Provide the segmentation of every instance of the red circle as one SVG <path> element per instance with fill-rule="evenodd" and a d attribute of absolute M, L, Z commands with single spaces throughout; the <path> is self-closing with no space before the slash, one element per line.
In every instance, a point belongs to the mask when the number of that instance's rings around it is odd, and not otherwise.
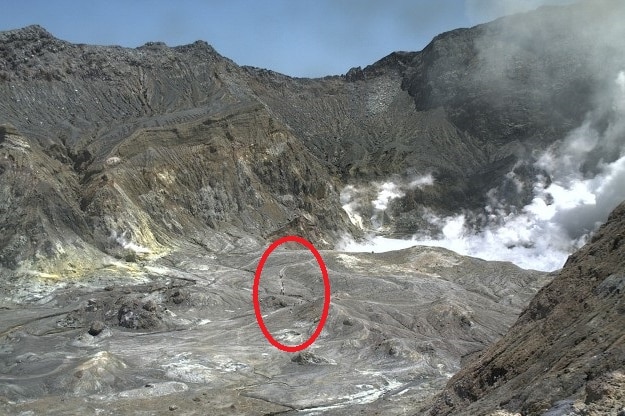
<path fill-rule="evenodd" d="M 287 352 L 297 352 L 306 348 L 313 344 L 322 331 L 324 325 L 328 315 L 330 303 L 330 283 L 328 273 L 324 262 L 321 256 L 312 243 L 299 236 L 290 235 L 292 236 L 285 236 L 273 242 L 263 254 L 257 267 L 253 287 L 253 301 L 256 319 L 263 334 L 272 345 L 281 350 Z M 314 255 L 321 271 L 324 283 L 324 302 L 321 317 L 316 329 L 309 339 L 298 345 L 285 345 L 274 339 L 264 323 L 261 312 L 259 297 L 259 287 L 262 270 L 269 256 L 277 247 L 286 242 L 296 242 L 304 246 Z"/>

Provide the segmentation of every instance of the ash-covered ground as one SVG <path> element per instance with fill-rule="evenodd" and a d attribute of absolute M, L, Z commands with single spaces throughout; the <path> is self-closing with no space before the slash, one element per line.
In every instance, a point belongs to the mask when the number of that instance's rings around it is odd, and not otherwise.
<path fill-rule="evenodd" d="M 87 277 L 60 282 L 40 277 L 5 284 L 0 314 L 2 345 L 0 352 L 0 409 L 7 414 L 120 414 L 124 413 L 227 414 L 353 414 L 363 410 L 391 415 L 409 413 L 439 390 L 464 360 L 503 334 L 527 302 L 550 277 L 544 273 L 522 270 L 509 263 L 487 262 L 457 255 L 444 249 L 418 247 L 390 253 L 374 254 L 321 251 L 331 282 L 331 301 L 328 319 L 318 340 L 309 348 L 298 353 L 286 353 L 270 345 L 259 329 L 252 306 L 252 287 L 255 270 L 263 250 L 247 240 L 228 253 L 172 255 L 138 265 L 111 264 Z M 302 344 L 317 326 L 323 302 L 323 285 L 319 266 L 310 251 L 282 246 L 271 254 L 262 273 L 259 294 L 264 321 L 274 338 L 287 345 Z"/>

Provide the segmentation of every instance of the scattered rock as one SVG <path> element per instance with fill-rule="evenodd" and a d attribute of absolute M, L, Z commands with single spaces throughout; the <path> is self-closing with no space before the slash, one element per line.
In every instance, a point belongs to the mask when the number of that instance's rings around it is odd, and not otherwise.
<path fill-rule="evenodd" d="M 138 317 L 134 310 L 124 304 L 118 311 L 118 321 L 120 326 L 128 328 L 138 328 Z"/>
<path fill-rule="evenodd" d="M 599 401 L 610 392 L 609 386 L 599 379 L 600 380 L 593 380 L 587 383 L 585 388 L 586 396 L 585 403 L 588 404 Z"/>
<path fill-rule="evenodd" d="M 157 305 L 155 301 L 153 300 L 149 300 L 143 304 L 143 309 L 147 311 L 152 312 L 156 311 L 157 307 Z"/>
<path fill-rule="evenodd" d="M 161 313 L 158 311 L 155 303 L 150 301 L 144 304 L 140 299 L 126 299 L 121 305 L 117 313 L 118 325 L 130 329 L 137 329 L 152 330 L 160 328 L 163 326 L 162 317 Z M 148 305 L 146 309 L 146 304 Z"/>
<path fill-rule="evenodd" d="M 263 309 L 267 309 L 271 310 L 280 309 L 289 306 L 287 300 L 282 296 L 271 295 L 262 299 L 260 302 L 263 308 Z"/>
<path fill-rule="evenodd" d="M 173 289 L 175 290 L 172 290 L 169 296 L 169 300 L 178 305 L 181 304 L 189 299 L 189 292 L 178 289 Z"/>
<path fill-rule="evenodd" d="M 87 305 L 85 309 L 85 310 L 89 312 L 94 312 L 98 310 L 98 305 L 96 299 L 90 299 L 87 301 Z"/>
<path fill-rule="evenodd" d="M 98 335 L 104 330 L 106 326 L 104 322 L 100 321 L 93 321 L 90 326 L 88 333 L 93 336 L 97 336 Z"/>
<path fill-rule="evenodd" d="M 299 353 L 291 359 L 292 362 L 297 363 L 301 365 L 325 365 L 334 364 L 333 362 L 323 357 L 320 357 L 310 351 L 304 351 Z"/>

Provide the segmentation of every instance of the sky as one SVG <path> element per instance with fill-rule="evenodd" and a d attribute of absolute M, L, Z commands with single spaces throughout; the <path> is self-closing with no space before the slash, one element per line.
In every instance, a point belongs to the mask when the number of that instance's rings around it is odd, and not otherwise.
<path fill-rule="evenodd" d="M 530 10 L 543 5 L 571 3 L 575 0 L 301 0 L 118 0 L 96 1 L 72 0 L 1 0 L 0 31 L 14 29 L 33 24 L 41 25 L 58 38 L 75 43 L 137 47 L 151 41 L 161 41 L 171 46 L 188 44 L 200 39 L 208 42 L 220 53 L 239 64 L 260 67 L 299 77 L 316 77 L 346 73 L 352 67 L 369 65 L 394 51 L 420 51 L 437 34 L 460 27 L 469 27 L 508 14 Z"/>

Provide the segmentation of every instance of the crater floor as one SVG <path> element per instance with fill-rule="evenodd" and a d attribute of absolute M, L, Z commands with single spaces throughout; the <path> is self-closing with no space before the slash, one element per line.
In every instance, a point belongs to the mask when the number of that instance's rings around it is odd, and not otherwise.
<path fill-rule="evenodd" d="M 331 282 L 331 301 L 328 318 L 321 335 L 311 347 L 299 353 L 284 353 L 268 343 L 256 322 L 252 301 L 252 283 L 262 250 L 250 245 L 221 255 L 198 252 L 176 253 L 147 263 L 128 263 L 128 270 L 110 266 L 82 278 L 47 281 L 42 277 L 10 282 L 4 287 L 0 316 L 0 412 L 13 415 L 21 412 L 79 414 L 165 413 L 170 414 L 354 414 L 361 411 L 392 415 L 409 413 L 440 391 L 448 378 L 459 369 L 462 360 L 504 334 L 534 293 L 551 278 L 545 273 L 523 270 L 509 263 L 491 262 L 461 256 L 440 248 L 416 247 L 388 253 L 352 253 L 321 251 Z M 318 265 L 310 251 L 280 247 L 271 254 L 261 276 L 259 295 L 264 322 L 276 340 L 289 345 L 301 344 L 316 329 L 323 304 L 323 283 Z"/>

